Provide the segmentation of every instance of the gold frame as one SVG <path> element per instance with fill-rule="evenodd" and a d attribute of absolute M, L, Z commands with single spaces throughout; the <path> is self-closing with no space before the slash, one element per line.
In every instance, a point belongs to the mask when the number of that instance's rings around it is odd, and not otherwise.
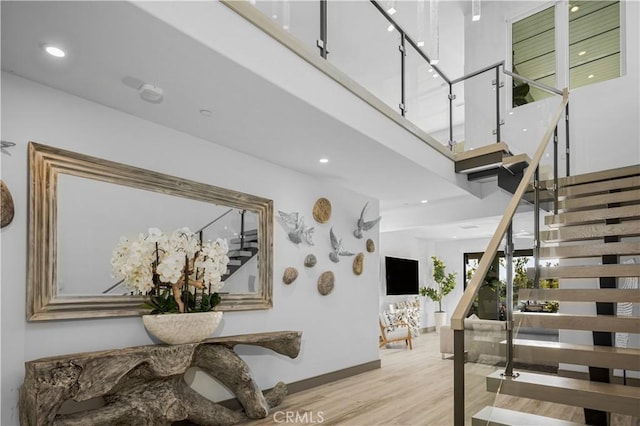
<path fill-rule="evenodd" d="M 216 309 L 222 311 L 258 310 L 272 308 L 273 244 L 273 201 L 268 199 L 127 165 L 31 142 L 28 147 L 29 165 L 29 246 L 27 288 L 27 320 L 31 321 L 142 315 L 149 311 L 140 307 L 146 296 L 58 296 L 57 291 L 56 271 L 57 237 L 57 176 L 61 173 L 206 202 L 221 204 L 234 208 L 245 209 L 258 214 L 258 239 L 259 247 L 258 270 L 259 291 L 255 293 L 226 294 Z"/>

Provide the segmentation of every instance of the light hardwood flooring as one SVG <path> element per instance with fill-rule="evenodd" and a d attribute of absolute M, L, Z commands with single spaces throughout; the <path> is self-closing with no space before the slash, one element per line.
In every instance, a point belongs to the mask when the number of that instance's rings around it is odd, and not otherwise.
<path fill-rule="evenodd" d="M 421 425 L 448 426 L 453 424 L 453 361 L 441 358 L 439 350 L 439 336 L 434 333 L 428 333 L 414 339 L 414 348 L 411 352 L 404 344 L 394 344 L 380 350 L 382 368 L 287 396 L 284 401 L 265 419 L 244 423 L 244 425 L 310 424 L 367 426 L 380 425 Z M 496 396 L 486 391 L 485 376 L 495 371 L 497 367 L 483 364 L 466 363 L 466 397 L 467 423 L 470 424 L 471 415 L 487 405 L 494 405 L 505 408 L 582 423 L 584 422 L 583 410 L 579 408 L 503 395 Z M 640 426 L 638 419 L 614 418 L 611 425 Z"/>

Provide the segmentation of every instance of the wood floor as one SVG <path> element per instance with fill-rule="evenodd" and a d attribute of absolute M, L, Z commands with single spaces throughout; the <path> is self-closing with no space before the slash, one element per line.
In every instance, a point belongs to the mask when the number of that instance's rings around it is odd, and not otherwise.
<path fill-rule="evenodd" d="M 409 351 L 403 343 L 380 349 L 382 368 L 291 395 L 265 419 L 244 423 L 244 425 L 310 424 L 367 426 L 380 425 L 423 425 L 448 426 L 453 424 L 453 361 L 441 359 L 439 351 L 439 336 L 434 333 L 428 333 L 414 339 L 414 350 Z M 496 396 L 486 392 L 485 376 L 495 371 L 498 367 L 482 364 L 466 363 L 466 395 L 467 421 L 470 425 L 471 415 L 487 405 L 492 405 L 582 423 L 584 422 L 583 410 L 579 408 L 504 395 Z M 627 417 L 613 417 L 612 426 L 640 426 L 639 420 Z"/>

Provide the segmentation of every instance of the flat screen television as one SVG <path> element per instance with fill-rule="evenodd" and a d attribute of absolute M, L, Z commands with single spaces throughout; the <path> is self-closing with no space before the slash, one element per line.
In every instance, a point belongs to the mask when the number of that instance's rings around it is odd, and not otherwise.
<path fill-rule="evenodd" d="M 413 259 L 407 259 L 386 256 L 385 259 L 386 281 L 386 295 L 400 295 L 419 294 L 418 268 L 418 261 Z"/>

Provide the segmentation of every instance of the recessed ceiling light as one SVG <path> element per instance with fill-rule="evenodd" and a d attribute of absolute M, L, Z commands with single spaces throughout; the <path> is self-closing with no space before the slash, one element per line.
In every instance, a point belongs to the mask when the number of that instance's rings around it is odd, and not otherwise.
<path fill-rule="evenodd" d="M 594 78 L 594 75 L 592 74 L 591 73 L 588 77 L 589 79 Z"/>
<path fill-rule="evenodd" d="M 206 117 L 211 117 L 213 112 L 207 109 L 200 109 L 199 111 L 201 115 L 205 116 Z"/>
<path fill-rule="evenodd" d="M 149 83 L 145 83 L 138 89 L 140 97 L 144 100 L 151 103 L 158 103 L 162 102 L 163 98 L 163 89 L 159 87 Z"/>
<path fill-rule="evenodd" d="M 527 132 L 528 129 L 526 128 L 521 129 L 524 131 L 522 132 Z"/>
<path fill-rule="evenodd" d="M 66 53 L 60 48 L 55 46 L 49 45 L 44 45 L 44 50 L 50 55 L 58 58 L 62 58 L 66 56 Z"/>
<path fill-rule="evenodd" d="M 425 199 L 420 201 L 422 204 L 425 204 L 429 201 Z"/>
<path fill-rule="evenodd" d="M 575 12 L 579 10 L 579 6 L 574 6 L 570 8 L 571 12 Z"/>
<path fill-rule="evenodd" d="M 438 78 L 439 76 L 439 74 L 435 73 L 437 74 L 433 74 L 433 78 Z"/>
<path fill-rule="evenodd" d="M 387 13 L 390 15 L 394 15 L 397 12 L 395 8 L 393 7 L 389 7 L 391 8 L 387 9 Z"/>
<path fill-rule="evenodd" d="M 439 59 L 432 59 L 430 62 L 430 64 L 437 65 L 439 63 Z"/>
<path fill-rule="evenodd" d="M 433 72 L 433 70 L 434 69 L 430 68 L 428 70 L 429 73 Z"/>
<path fill-rule="evenodd" d="M 513 115 L 513 111 L 511 111 L 510 110 L 509 115 Z"/>
<path fill-rule="evenodd" d="M 395 28 L 393 24 L 392 24 L 388 26 L 387 29 L 388 32 L 392 32 Z"/>
<path fill-rule="evenodd" d="M 418 41 L 417 46 L 419 47 L 423 47 L 425 44 L 425 42 L 423 41 Z"/>
<path fill-rule="evenodd" d="M 586 51 L 581 51 L 577 54 L 580 56 L 582 56 L 586 54 Z"/>
<path fill-rule="evenodd" d="M 329 159 L 327 158 L 321 158 L 319 161 L 320 163 L 325 164 L 329 162 Z"/>

